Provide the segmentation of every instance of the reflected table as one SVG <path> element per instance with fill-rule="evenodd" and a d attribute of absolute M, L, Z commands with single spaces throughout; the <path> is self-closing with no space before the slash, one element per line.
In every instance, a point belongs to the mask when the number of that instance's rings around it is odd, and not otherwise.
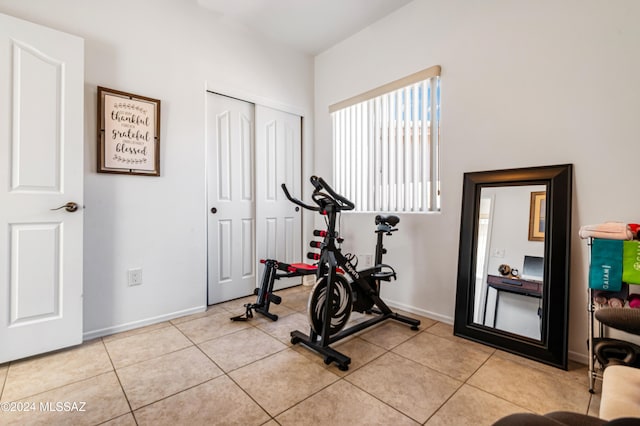
<path fill-rule="evenodd" d="M 486 314 L 489 290 L 491 288 L 496 289 L 496 298 L 494 308 L 493 327 L 495 327 L 497 316 L 499 300 L 500 294 L 502 291 L 515 294 L 538 298 L 538 299 L 542 298 L 542 282 L 515 278 L 510 278 L 501 276 L 489 275 L 487 277 L 487 285 L 484 303 L 483 322 L 486 326 Z"/>

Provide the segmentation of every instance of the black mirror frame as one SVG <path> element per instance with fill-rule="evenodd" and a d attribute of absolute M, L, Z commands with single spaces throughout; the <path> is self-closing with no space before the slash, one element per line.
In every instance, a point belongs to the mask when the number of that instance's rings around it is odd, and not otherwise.
<path fill-rule="evenodd" d="M 573 168 L 571 164 L 478 172 L 464 173 L 456 302 L 454 328 L 454 335 L 459 336 L 560 368 L 567 370 L 568 342 L 569 294 L 569 277 L 571 230 L 572 184 Z M 544 255 L 545 263 L 542 306 L 547 315 L 543 317 L 541 339 L 540 341 L 495 329 L 473 322 L 473 305 L 475 288 L 476 246 L 480 194 L 483 187 L 534 185 L 546 184 L 547 188 L 546 222 Z"/>

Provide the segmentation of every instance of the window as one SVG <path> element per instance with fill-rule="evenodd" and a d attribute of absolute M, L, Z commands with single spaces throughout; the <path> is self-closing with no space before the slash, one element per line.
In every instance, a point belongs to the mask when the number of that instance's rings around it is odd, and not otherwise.
<path fill-rule="evenodd" d="M 439 171 L 440 67 L 435 66 L 331 106 L 330 110 L 333 125 L 334 185 L 337 191 L 354 202 L 358 211 L 417 212 L 440 211 Z"/>

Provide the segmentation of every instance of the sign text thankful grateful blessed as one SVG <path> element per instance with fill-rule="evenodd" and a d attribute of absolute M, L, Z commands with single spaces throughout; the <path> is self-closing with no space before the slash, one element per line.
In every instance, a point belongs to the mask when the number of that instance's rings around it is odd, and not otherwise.
<path fill-rule="evenodd" d="M 154 170 L 155 166 L 153 160 L 155 153 L 154 133 L 155 125 L 154 104 L 149 102 L 119 97 L 106 94 L 104 99 L 105 111 L 105 168 L 123 168 L 143 170 Z"/>

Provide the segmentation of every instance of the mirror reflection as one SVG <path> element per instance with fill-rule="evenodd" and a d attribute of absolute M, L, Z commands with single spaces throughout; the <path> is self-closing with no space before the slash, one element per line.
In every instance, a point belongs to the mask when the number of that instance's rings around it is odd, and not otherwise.
<path fill-rule="evenodd" d="M 560 368 L 567 369 L 568 303 L 569 269 L 571 230 L 572 164 L 464 173 L 454 334 Z"/>
<path fill-rule="evenodd" d="M 546 207 L 546 185 L 517 185 L 513 186 L 489 186 L 481 189 L 477 221 L 475 282 L 473 300 L 473 323 L 540 341 L 542 337 L 542 320 L 545 316 L 543 310 L 544 242 Z"/>

